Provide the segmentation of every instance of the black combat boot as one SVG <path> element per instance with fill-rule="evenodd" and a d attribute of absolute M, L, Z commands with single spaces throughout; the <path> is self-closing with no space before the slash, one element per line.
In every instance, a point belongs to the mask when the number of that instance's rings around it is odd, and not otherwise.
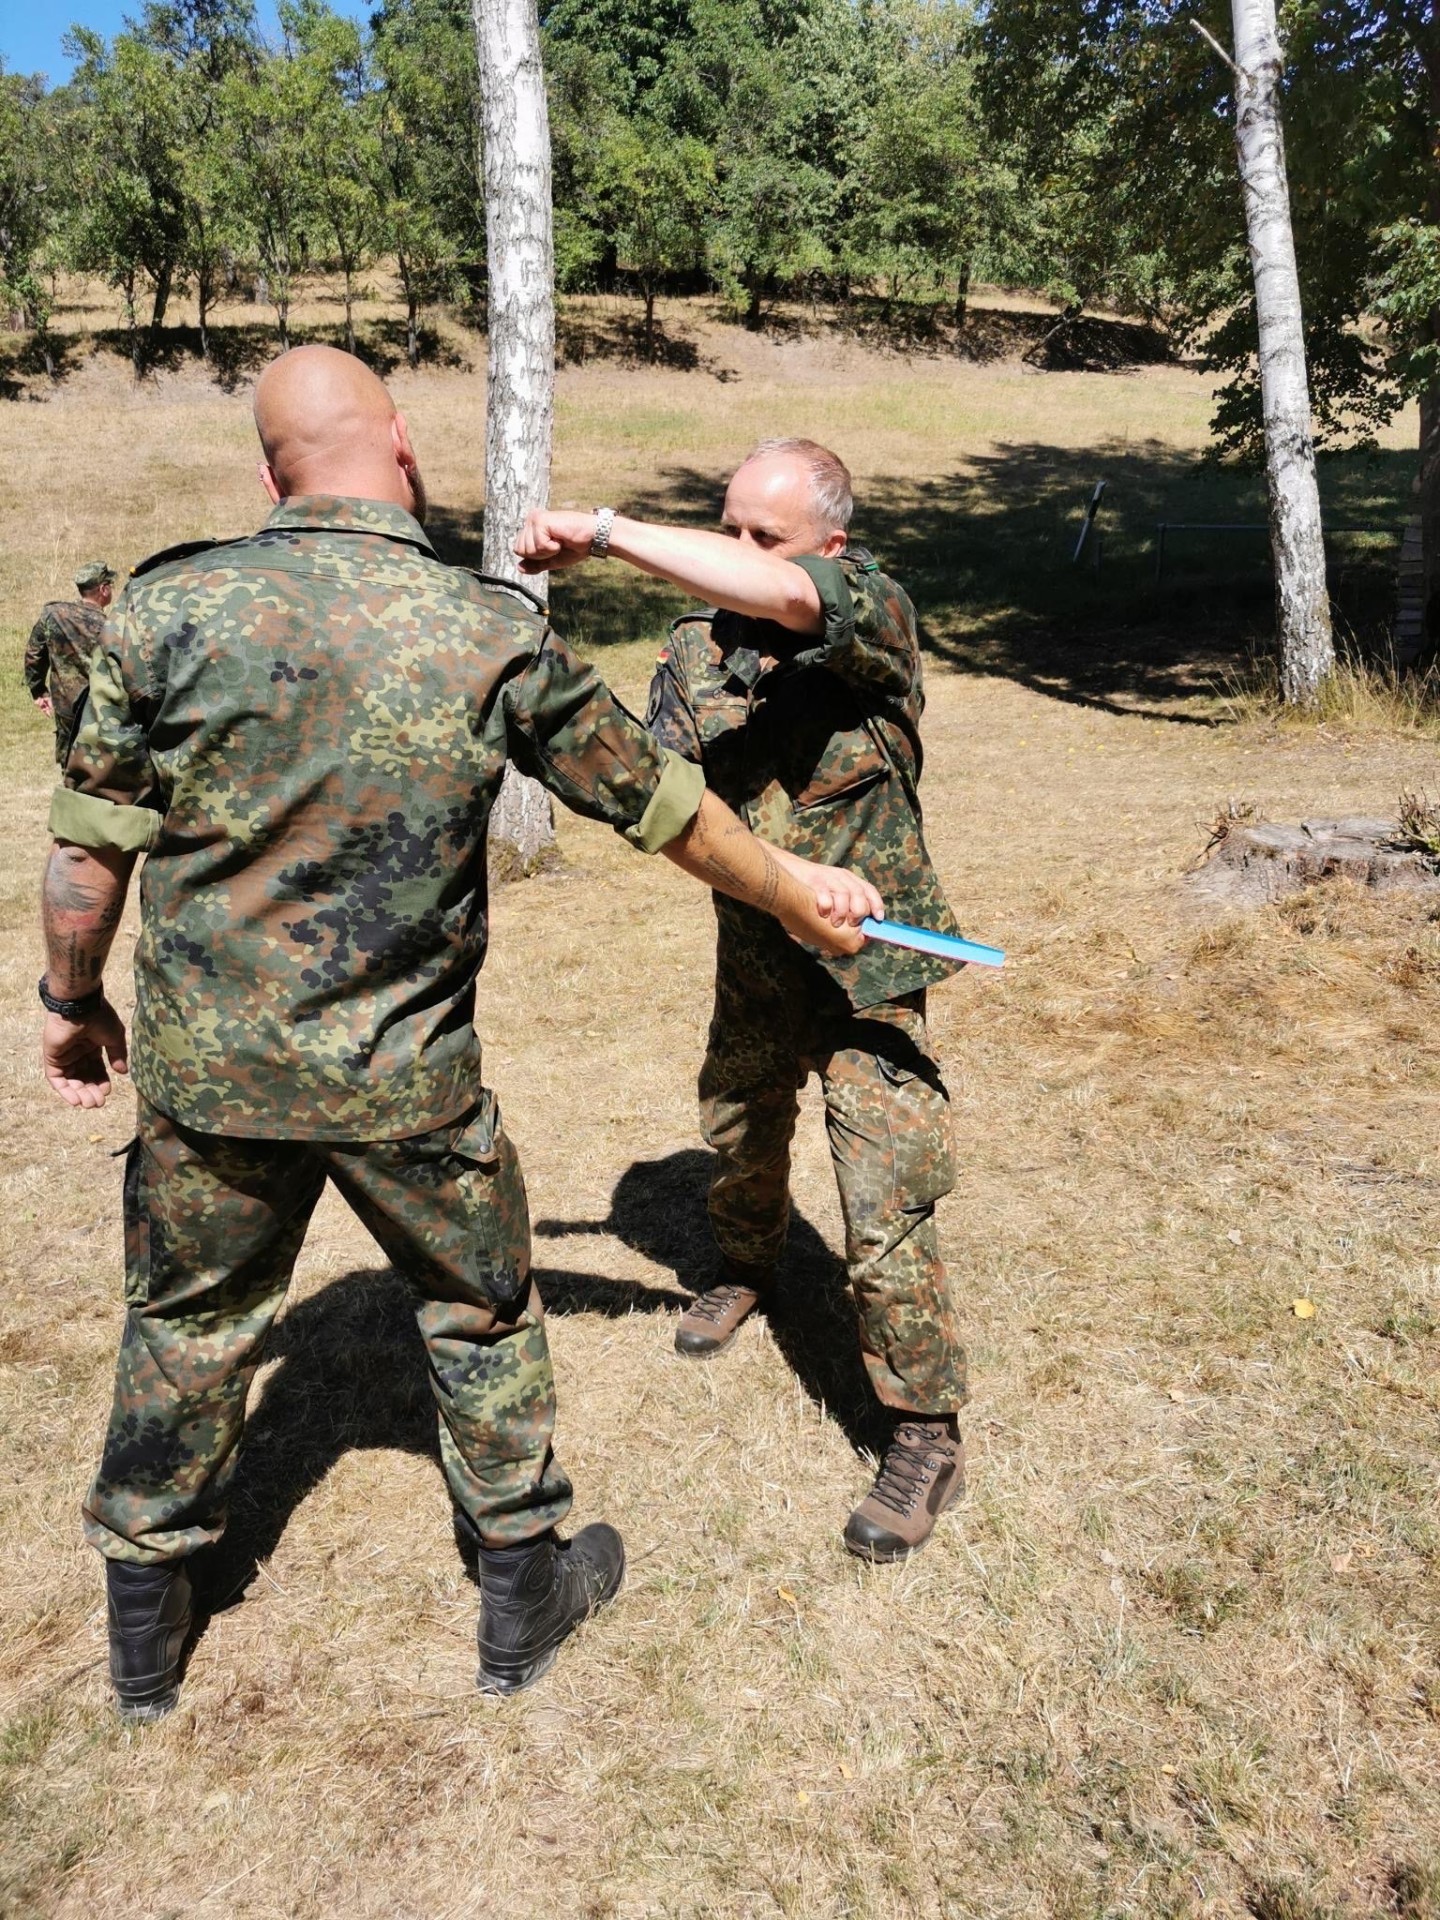
<path fill-rule="evenodd" d="M 479 1547 L 478 1566 L 481 1601 L 478 1641 L 480 1660 L 478 1684 L 482 1693 L 511 1694 L 529 1686 L 552 1667 L 559 1644 L 580 1624 L 616 1595 L 624 1577 L 624 1552 L 620 1534 L 606 1523 L 595 1523 L 581 1529 L 572 1540 L 563 1543 L 552 1531 L 513 1547 Z"/>
<path fill-rule="evenodd" d="M 180 1684 L 182 1655 L 192 1624 L 192 1593 L 190 1577 L 183 1562 L 153 1565 L 140 1565 L 106 1560 L 110 1667 L 121 1719 L 134 1724 L 162 1719 L 176 1704 Z"/>

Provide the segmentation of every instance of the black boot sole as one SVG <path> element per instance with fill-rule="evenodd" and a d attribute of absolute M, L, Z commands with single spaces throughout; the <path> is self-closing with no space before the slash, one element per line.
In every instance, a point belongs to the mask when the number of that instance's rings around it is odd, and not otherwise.
<path fill-rule="evenodd" d="M 127 1699 L 117 1693 L 116 1702 L 119 1720 L 126 1725 L 142 1725 L 157 1722 L 168 1716 L 178 1704 L 180 1685 L 178 1680 L 173 1684 L 146 1698 Z"/>

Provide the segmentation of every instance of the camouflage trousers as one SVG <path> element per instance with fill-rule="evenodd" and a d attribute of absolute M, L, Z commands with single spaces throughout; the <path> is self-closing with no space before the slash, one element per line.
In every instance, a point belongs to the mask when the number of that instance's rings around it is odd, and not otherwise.
<path fill-rule="evenodd" d="M 489 1545 L 522 1541 L 556 1524 L 570 1508 L 571 1484 L 552 1456 L 554 1390 L 541 1304 L 530 1276 L 530 1231 L 523 1175 L 490 1093 L 462 1120 L 413 1139 L 347 1144 L 238 1139 L 189 1131 L 141 1100 L 138 1136 L 126 1157 L 126 1317 L 101 1465 L 84 1507 L 86 1539 L 108 1557 L 142 1563 L 179 1559 L 220 1538 L 244 1424 L 246 1399 L 315 1207 L 330 1179 L 399 1271 L 412 1296 L 439 1415 L 440 1448 L 451 1495 Z"/>
<path fill-rule="evenodd" d="M 938 1065 L 927 1046 L 923 991 L 854 1013 L 845 1004 L 821 1007 L 801 983 L 791 992 L 721 973 L 700 1087 L 702 1132 L 718 1157 L 708 1200 L 712 1231 L 721 1254 L 748 1265 L 773 1266 L 782 1254 L 788 1230 L 790 1148 L 798 1113 L 797 1093 L 813 1071 L 821 1079 L 828 1139 L 844 1217 L 848 1273 L 857 1308 L 862 1359 L 880 1402 L 900 1410 L 937 1413 L 958 1409 L 967 1398 L 966 1359 L 935 1228 L 934 1204 L 955 1185 L 949 1103 Z"/>

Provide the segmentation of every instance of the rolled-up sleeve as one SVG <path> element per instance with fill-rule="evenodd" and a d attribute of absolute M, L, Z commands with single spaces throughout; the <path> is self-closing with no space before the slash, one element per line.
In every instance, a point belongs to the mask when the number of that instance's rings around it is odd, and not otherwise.
<path fill-rule="evenodd" d="M 646 853 L 659 852 L 690 824 L 699 808 L 705 784 L 700 768 L 660 745 L 587 664 L 577 660 L 553 633 L 547 633 L 532 660 L 506 687 L 501 699 L 509 757 L 571 810 L 610 825 Z"/>
<path fill-rule="evenodd" d="M 919 648 L 914 609 L 900 588 L 876 569 L 822 557 L 801 555 L 791 558 L 811 578 L 822 606 L 823 626 L 818 645 L 807 646 L 794 657 L 799 665 L 821 665 L 852 684 L 892 697 L 907 697 L 916 685 L 919 672 Z"/>
<path fill-rule="evenodd" d="M 54 837 L 94 849 L 111 848 L 132 852 L 150 850 L 159 838 L 164 807 L 159 778 L 148 748 L 148 713 L 153 702 L 130 684 L 122 662 L 122 635 L 108 623 L 103 638 L 92 659 L 87 689 L 77 713 L 78 722 L 65 764 L 63 782 L 51 802 L 50 829 Z"/>

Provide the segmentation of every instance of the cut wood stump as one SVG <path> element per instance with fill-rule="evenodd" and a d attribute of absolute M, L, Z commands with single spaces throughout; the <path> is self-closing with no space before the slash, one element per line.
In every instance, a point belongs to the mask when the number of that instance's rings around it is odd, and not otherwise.
<path fill-rule="evenodd" d="M 1204 897 L 1244 904 L 1261 904 L 1335 878 L 1379 891 L 1440 889 L 1440 876 L 1434 858 L 1403 843 L 1397 821 L 1364 817 L 1307 820 L 1295 825 L 1236 823 L 1220 838 L 1191 878 L 1192 888 Z"/>

